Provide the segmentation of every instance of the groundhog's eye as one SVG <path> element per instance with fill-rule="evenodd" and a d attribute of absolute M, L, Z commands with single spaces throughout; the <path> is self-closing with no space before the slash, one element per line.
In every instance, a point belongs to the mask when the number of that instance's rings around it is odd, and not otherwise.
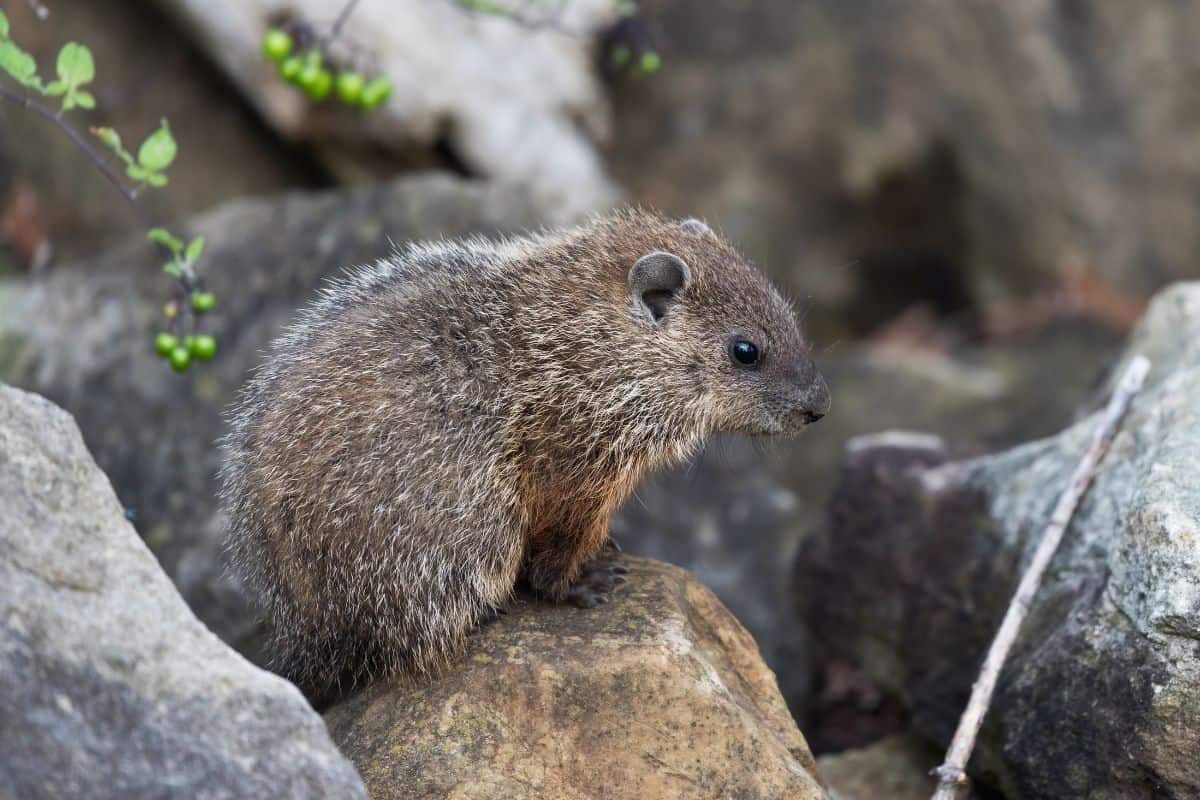
<path fill-rule="evenodd" d="M 760 357 L 759 349 L 754 343 L 744 339 L 735 339 L 730 346 L 730 355 L 734 362 L 742 366 L 750 367 L 758 364 Z"/>

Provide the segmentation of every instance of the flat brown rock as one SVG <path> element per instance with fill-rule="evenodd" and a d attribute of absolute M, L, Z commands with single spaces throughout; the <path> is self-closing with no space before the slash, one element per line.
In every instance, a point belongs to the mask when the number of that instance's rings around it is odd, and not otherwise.
<path fill-rule="evenodd" d="M 590 798 L 764 798 L 824 798 L 810 751 L 781 699 L 773 673 L 763 664 L 753 639 L 707 588 L 678 568 L 650 560 L 623 557 L 631 573 L 610 604 L 587 610 L 518 598 L 507 616 L 485 626 L 471 638 L 466 655 L 439 679 L 423 684 L 402 680 L 376 684 L 327 712 L 326 720 L 335 741 L 362 773 L 372 798 Z"/>

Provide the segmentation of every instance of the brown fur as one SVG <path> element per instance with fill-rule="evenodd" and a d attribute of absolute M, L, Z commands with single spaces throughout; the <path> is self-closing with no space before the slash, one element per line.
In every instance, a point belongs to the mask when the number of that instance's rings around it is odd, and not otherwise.
<path fill-rule="evenodd" d="M 758 271 L 702 224 L 681 225 L 643 212 L 626 212 L 577 229 L 496 243 L 481 240 L 418 246 L 333 284 L 277 344 L 247 388 L 233 418 L 223 475 L 235 559 L 263 594 L 273 617 L 281 669 L 316 698 L 375 674 L 434 671 L 460 650 L 467 632 L 510 595 L 519 576 L 547 598 L 560 600 L 607 539 L 609 517 L 647 470 L 687 458 L 711 431 L 793 432 L 824 411 L 829 401 L 790 309 Z M 688 280 L 656 323 L 630 287 L 630 267 L 653 250 L 670 252 L 687 264 Z M 766 352 L 761 369 L 739 369 L 730 359 L 728 340 L 732 334 L 752 336 Z"/>

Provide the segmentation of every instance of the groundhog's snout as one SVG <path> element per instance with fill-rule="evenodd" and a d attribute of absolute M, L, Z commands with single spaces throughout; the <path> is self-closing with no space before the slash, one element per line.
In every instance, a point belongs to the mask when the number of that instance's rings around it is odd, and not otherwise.
<path fill-rule="evenodd" d="M 814 363 L 808 359 L 802 359 L 791 369 L 792 399 L 791 417 L 793 424 L 799 427 L 810 425 L 829 413 L 829 387 Z"/>
<path fill-rule="evenodd" d="M 827 385 L 823 377 L 814 367 L 808 385 L 804 391 L 800 405 L 800 415 L 806 424 L 810 424 L 819 420 L 828 413 L 830 406 L 830 393 Z"/>

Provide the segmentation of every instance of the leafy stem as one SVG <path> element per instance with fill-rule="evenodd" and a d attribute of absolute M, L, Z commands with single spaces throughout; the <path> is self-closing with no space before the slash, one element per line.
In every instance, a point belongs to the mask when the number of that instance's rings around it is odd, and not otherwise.
<path fill-rule="evenodd" d="M 138 202 L 136 190 L 129 188 L 108 165 L 105 160 L 84 136 L 62 118 L 61 114 L 43 105 L 24 94 L 13 91 L 0 84 L 0 98 L 21 108 L 34 112 L 50 122 L 69 138 L 85 155 L 93 165 L 122 195 L 145 227 L 152 227 L 145 210 Z"/>

